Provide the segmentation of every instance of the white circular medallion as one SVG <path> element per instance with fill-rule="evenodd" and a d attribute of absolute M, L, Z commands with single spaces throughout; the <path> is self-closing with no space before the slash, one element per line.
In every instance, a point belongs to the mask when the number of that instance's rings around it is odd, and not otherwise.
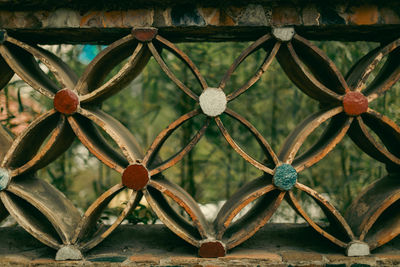
<path fill-rule="evenodd" d="M 291 40 L 293 37 L 295 33 L 294 28 L 292 27 L 283 27 L 279 28 L 273 28 L 272 31 L 273 36 L 278 40 L 283 42 L 287 42 Z"/>
<path fill-rule="evenodd" d="M 227 99 L 225 94 L 221 89 L 215 88 L 207 88 L 207 89 L 203 91 L 199 98 L 200 104 L 201 110 L 202 108 L 203 113 L 211 117 L 215 117 L 221 114 L 225 111 L 227 103 Z"/>

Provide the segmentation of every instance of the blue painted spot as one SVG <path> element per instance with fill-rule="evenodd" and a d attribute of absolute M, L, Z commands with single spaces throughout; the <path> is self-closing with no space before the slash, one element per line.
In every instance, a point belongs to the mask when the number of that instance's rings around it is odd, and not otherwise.
<path fill-rule="evenodd" d="M 273 182 L 275 186 L 282 190 L 288 191 L 289 190 L 293 188 L 297 181 L 297 177 L 298 175 L 295 169 L 289 164 L 282 164 L 275 169 L 275 172 L 273 178 Z"/>
<path fill-rule="evenodd" d="M 8 184 L 10 179 L 8 170 L 4 169 L 5 168 L 0 168 L 0 191 L 4 190 L 6 188 Z"/>
<path fill-rule="evenodd" d="M 78 58 L 82 63 L 86 64 L 92 61 L 96 56 L 99 52 L 105 48 L 105 46 L 91 45 L 84 45 L 81 52 L 78 57 Z"/>

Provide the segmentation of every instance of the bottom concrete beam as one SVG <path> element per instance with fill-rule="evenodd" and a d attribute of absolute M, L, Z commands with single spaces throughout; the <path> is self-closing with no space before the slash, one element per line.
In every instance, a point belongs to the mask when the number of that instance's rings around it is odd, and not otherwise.
<path fill-rule="evenodd" d="M 54 261 L 56 251 L 46 247 L 37 241 L 19 227 L 0 228 L 0 266 L 78 266 L 82 265 L 91 266 L 198 266 L 286 266 L 290 265 L 295 266 L 304 265 L 311 266 L 400 266 L 400 239 L 395 239 L 382 248 L 375 250 L 370 256 L 356 257 L 346 257 L 343 250 L 332 245 L 305 225 L 285 224 L 269 224 L 261 230 L 253 237 L 238 247 L 228 252 L 227 256 L 213 259 L 197 258 L 197 249 L 189 245 L 177 237 L 162 225 L 151 225 L 121 226 L 107 239 L 97 247 L 84 255 L 84 260 L 78 261 Z"/>

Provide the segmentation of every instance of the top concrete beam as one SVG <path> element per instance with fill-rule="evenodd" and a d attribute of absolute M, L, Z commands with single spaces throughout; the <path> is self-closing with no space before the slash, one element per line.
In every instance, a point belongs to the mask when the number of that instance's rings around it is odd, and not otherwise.
<path fill-rule="evenodd" d="M 297 5 L 312 4 L 310 3 L 329 5 L 345 4 L 350 2 L 354 5 L 370 4 L 385 5 L 396 2 L 396 0 L 354 0 L 350 1 L 346 0 L 245 0 L 247 1 L 239 0 L 134 0 L 136 1 L 128 0 L 53 0 L 0 0 L 0 9 L 19 11 L 28 10 L 53 10 L 59 8 L 69 8 L 79 10 L 120 10 L 157 7 L 172 7 L 186 5 L 195 5 L 208 7 L 244 6 L 249 4 L 272 5 L 293 4 Z"/>
<path fill-rule="evenodd" d="M 294 26 L 297 32 L 310 39 L 323 40 L 339 40 L 354 41 L 361 40 L 385 42 L 400 36 L 400 4 L 396 1 L 383 1 L 379 4 L 374 4 L 373 1 L 358 3 L 325 4 L 315 1 L 296 1 L 296 5 L 280 1 L 259 0 L 257 4 L 250 4 L 238 6 L 230 5 L 228 0 L 224 6 L 213 7 L 185 4 L 168 7 L 156 6 L 158 7 L 124 9 L 125 1 L 121 1 L 119 9 L 85 10 L 78 8 L 33 9 L 15 11 L 16 6 L 10 4 L 6 9 L 4 3 L 12 1 L 6 0 L 0 0 L 0 28 L 7 30 L 9 34 L 25 41 L 44 44 L 61 43 L 91 43 L 104 44 L 109 43 L 129 33 L 131 28 L 138 27 L 157 27 L 160 33 L 173 41 L 211 41 L 252 40 L 269 31 L 271 27 Z M 73 7 L 76 0 L 59 0 L 61 4 L 68 2 Z M 15 1 L 15 5 L 23 2 L 37 3 L 41 1 Z M 148 0 L 152 3 L 162 1 L 156 0 Z M 177 3 L 186 2 L 181 0 Z M 53 1 L 42 1 L 48 3 Z"/>

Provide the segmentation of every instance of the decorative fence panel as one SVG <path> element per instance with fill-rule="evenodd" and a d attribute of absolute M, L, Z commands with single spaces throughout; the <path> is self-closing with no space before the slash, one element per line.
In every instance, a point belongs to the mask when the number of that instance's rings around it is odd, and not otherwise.
<path fill-rule="evenodd" d="M 369 107 L 369 104 L 391 89 L 400 77 L 400 39 L 385 43 L 370 52 L 353 65 L 349 73 L 343 75 L 323 51 L 289 27 L 277 27 L 269 33 L 261 34 L 232 64 L 219 84 L 210 86 L 187 55 L 154 28 L 134 28 L 131 33 L 109 45 L 92 60 L 81 77 L 77 77 L 73 70 L 57 56 L 39 46 L 25 43 L 2 30 L 0 49 L 0 85 L 2 89 L 15 73 L 31 87 L 53 101 L 54 107 L 34 120 L 14 141 L 2 131 L 2 144 L 9 147 L 1 163 L 0 176 L 0 220 L 5 219 L 9 214 L 15 218 L 19 225 L 44 244 L 57 250 L 57 259 L 80 259 L 83 252 L 90 250 L 112 233 L 144 197 L 158 217 L 168 228 L 190 245 L 198 247 L 200 257 L 220 257 L 252 236 L 267 223 L 282 202 L 286 201 L 308 224 L 329 241 L 346 250 L 347 255 L 364 255 L 395 238 L 400 232 L 400 220 L 398 206 L 400 195 L 400 128 L 394 121 Z M 211 124 L 216 124 L 223 136 L 236 153 L 265 174 L 240 188 L 223 206 L 213 222 L 207 221 L 195 200 L 184 190 L 164 177 L 163 172 L 181 161 L 197 144 Z M 101 109 L 101 103 L 124 88 L 141 73 L 152 56 L 161 69 L 193 102 L 193 110 L 179 117 L 158 135 L 147 150 L 140 146 L 132 133 L 117 120 Z M 303 93 L 319 102 L 320 110 L 309 116 L 292 131 L 279 151 L 274 151 L 268 142 L 246 118 L 246 114 L 239 114 L 228 107 L 229 103 L 248 90 L 260 79 L 273 60 L 278 61 L 287 76 Z M 303 184 L 297 175 L 322 160 L 347 134 L 364 152 L 387 166 L 388 175 L 371 185 L 355 199 L 344 216 L 324 196 Z M 104 164 L 120 173 L 121 181 L 101 195 L 83 214 L 57 189 L 36 175 L 37 171 L 45 167 L 66 151 L 76 138 Z M 167 139 L 183 124 L 197 116 L 205 117 L 203 125 L 193 138 L 170 159 L 160 159 L 159 153 Z M 267 161 L 260 162 L 253 158 L 235 141 L 218 116 L 224 113 L 241 124 L 254 136 Z M 264 51 L 265 57 L 253 76 L 248 78 L 247 82 L 229 94 L 224 93 L 227 82 L 240 64 L 258 49 Z M 191 70 L 203 90 L 199 96 L 177 77 L 164 61 L 163 50 L 169 51 Z M 99 220 L 106 206 L 123 190 L 129 190 L 130 197 L 118 218 L 112 225 L 102 225 Z M 313 221 L 293 192 L 300 189 L 319 205 L 329 220 L 329 228 Z M 303 154 L 298 153 L 305 139 L 325 122 L 329 122 L 318 141 Z M 100 133 L 98 127 L 108 134 L 120 148 L 122 154 L 115 150 Z M 371 83 L 367 78 L 382 60 L 387 60 Z M 127 58 L 125 65 L 109 80 L 105 81 L 106 75 Z M 254 203 L 246 214 L 238 220 L 233 220 L 249 203 Z M 171 205 L 171 200 L 188 214 L 187 218 L 179 214 Z M 38 61 L 42 62 L 55 77 L 56 83 L 39 66 Z"/>

